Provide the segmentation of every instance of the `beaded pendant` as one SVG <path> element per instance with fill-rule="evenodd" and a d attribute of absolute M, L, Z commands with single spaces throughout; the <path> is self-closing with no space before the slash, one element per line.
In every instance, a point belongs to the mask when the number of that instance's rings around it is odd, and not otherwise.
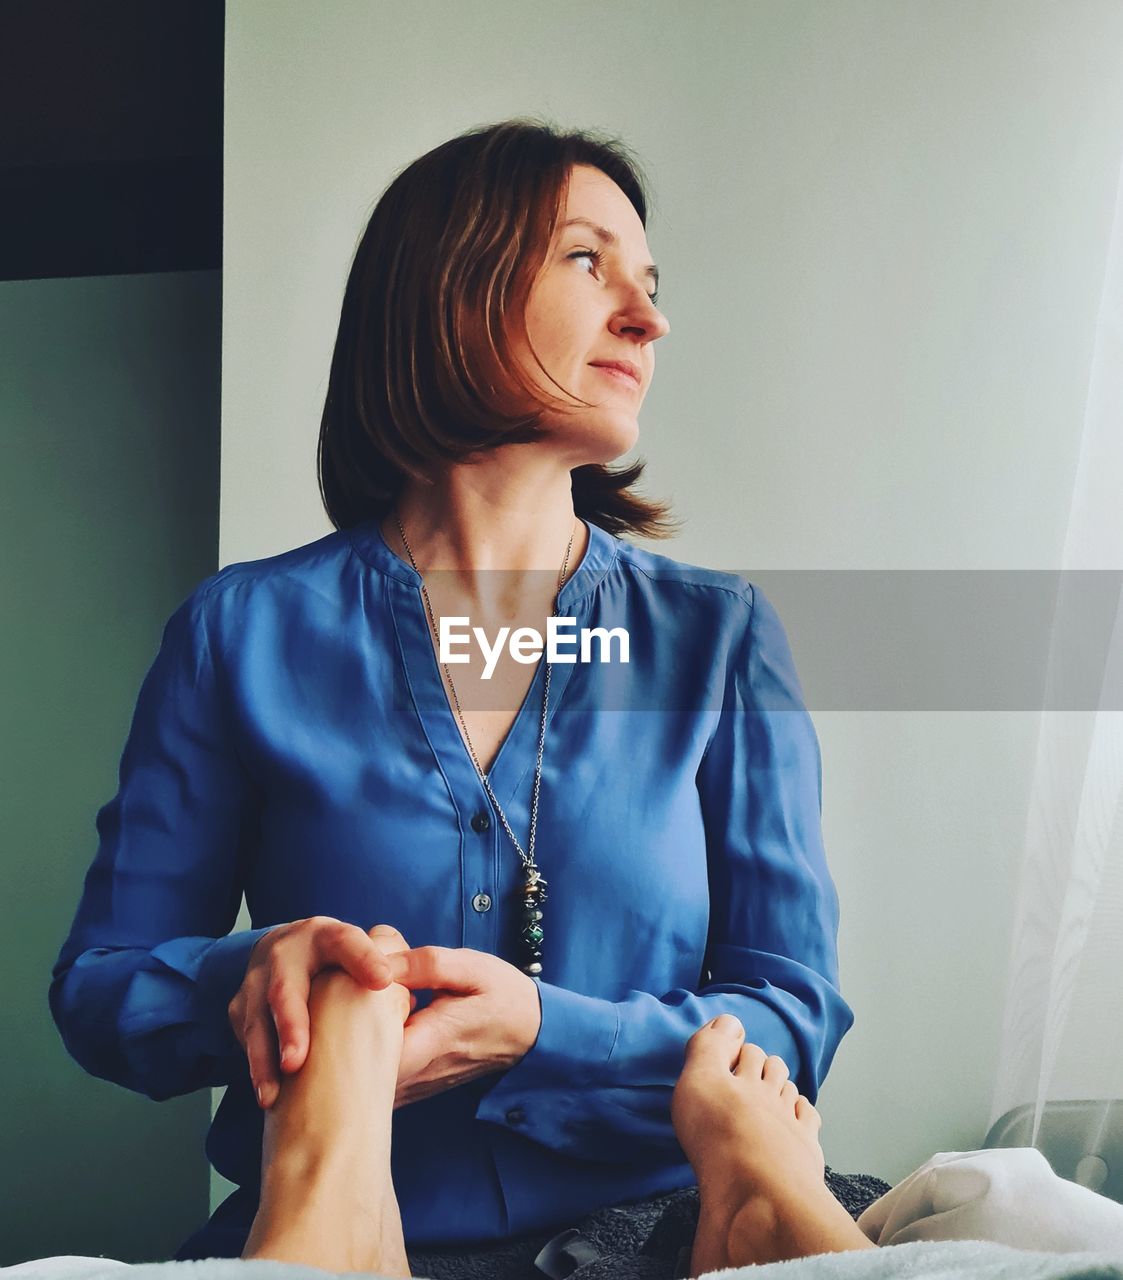
<path fill-rule="evenodd" d="M 521 936 L 526 950 L 527 960 L 522 971 L 533 977 L 539 976 L 542 971 L 542 957 L 541 944 L 544 936 L 541 924 L 543 917 L 541 906 L 547 898 L 547 882 L 541 877 L 537 867 L 524 868 L 526 878 L 523 887 L 523 911 L 524 921 Z"/>

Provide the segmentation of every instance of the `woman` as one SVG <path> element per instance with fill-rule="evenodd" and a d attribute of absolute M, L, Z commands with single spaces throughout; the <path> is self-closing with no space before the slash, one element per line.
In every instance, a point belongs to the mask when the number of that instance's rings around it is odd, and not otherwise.
<path fill-rule="evenodd" d="M 259 1205 L 264 1114 L 310 1054 L 309 996 L 317 974 L 340 968 L 360 985 L 385 985 L 382 955 L 367 930 L 384 923 L 408 939 L 400 979 L 413 994 L 395 1077 L 392 1180 L 409 1246 L 489 1243 L 568 1224 L 605 1205 L 654 1203 L 696 1182 L 672 1123 L 671 1099 L 689 1037 L 722 1013 L 732 1014 L 764 1054 L 782 1060 L 796 1089 L 812 1103 L 853 1015 L 837 989 L 837 900 L 821 844 L 819 751 L 780 620 L 763 594 L 741 578 L 643 552 L 618 534 L 667 535 L 667 508 L 631 491 L 643 467 L 607 467 L 634 444 L 664 320 L 645 234 L 647 203 L 637 170 L 619 145 L 513 120 L 454 138 L 406 168 L 384 193 L 361 240 L 346 287 L 320 436 L 320 487 L 336 533 L 273 558 L 228 566 L 202 583 L 172 616 L 139 696 L 115 798 L 98 812 L 99 847 L 51 985 L 51 1008 L 68 1049 L 87 1070 L 159 1100 L 214 1084 L 228 1086 L 206 1142 L 212 1164 L 239 1187 L 177 1257 L 240 1256 Z M 545 629 L 551 614 L 628 638 L 629 661 L 547 661 L 495 650 L 501 627 Z M 440 620 L 461 618 L 479 627 L 494 657 L 471 645 L 459 664 L 440 661 Z M 243 891 L 254 927 L 231 935 Z"/>

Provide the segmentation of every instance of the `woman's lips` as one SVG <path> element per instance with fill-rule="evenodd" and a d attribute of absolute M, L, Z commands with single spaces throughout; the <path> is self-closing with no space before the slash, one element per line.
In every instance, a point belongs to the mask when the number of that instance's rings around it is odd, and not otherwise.
<path fill-rule="evenodd" d="M 599 371 L 619 382 L 620 382 L 634 389 L 639 389 L 639 383 L 630 375 L 618 369 L 601 365 L 594 365 Z"/>

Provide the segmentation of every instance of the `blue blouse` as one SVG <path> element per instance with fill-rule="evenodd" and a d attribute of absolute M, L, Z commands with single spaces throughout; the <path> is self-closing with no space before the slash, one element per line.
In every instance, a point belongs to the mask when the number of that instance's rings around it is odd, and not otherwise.
<path fill-rule="evenodd" d="M 813 1100 L 854 1014 L 838 992 L 838 903 L 821 842 L 821 756 L 780 619 L 760 590 L 738 575 L 692 566 L 640 549 L 588 522 L 588 550 L 560 593 L 557 611 L 582 627 L 627 627 L 630 663 L 553 663 L 535 852 L 547 885 L 539 1039 L 518 1064 L 394 1111 L 391 1166 L 408 1244 L 480 1242 L 574 1222 L 592 1210 L 693 1185 L 695 1178 L 671 1127 L 670 1100 L 690 1035 L 723 1011 L 740 1018 L 749 1039 L 784 1058 L 800 1091 Z M 486 950 L 521 966 L 518 854 L 492 811 L 443 688 L 417 572 L 388 548 L 374 519 L 273 557 L 230 565 L 203 581 L 173 613 L 140 691 L 120 763 L 118 792 L 96 815 L 99 843 L 49 990 L 50 1007 L 67 1049 L 88 1072 L 160 1100 L 209 1086 L 228 1086 L 205 1143 L 213 1167 L 241 1187 L 178 1256 L 238 1256 L 257 1206 L 263 1121 L 226 1008 L 242 981 L 252 946 L 271 926 L 316 915 L 397 926 L 410 944 Z M 488 776 L 500 805 L 526 849 L 546 662 L 542 662 Z M 244 892 L 253 928 L 231 934 Z"/>

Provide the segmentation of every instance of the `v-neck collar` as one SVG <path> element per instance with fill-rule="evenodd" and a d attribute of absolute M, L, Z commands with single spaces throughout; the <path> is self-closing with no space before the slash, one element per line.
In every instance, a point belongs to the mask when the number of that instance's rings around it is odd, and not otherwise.
<path fill-rule="evenodd" d="M 470 755 L 441 676 L 421 589 L 422 576 L 388 547 L 381 533 L 381 518 L 372 518 L 352 527 L 348 532 L 353 548 L 366 563 L 406 589 L 390 591 L 389 596 L 407 682 L 423 728 L 453 794 L 465 795 L 470 787 L 486 801 L 486 791 Z M 536 762 L 546 665 L 544 654 L 536 666 L 534 677 L 486 777 L 504 811 Z M 583 519 L 589 534 L 584 556 L 559 593 L 557 608 L 559 616 L 575 616 L 580 602 L 592 592 L 614 563 L 618 550 L 617 539 L 594 523 Z M 550 727 L 576 663 L 561 663 L 551 666 L 544 758 L 550 755 Z"/>
<path fill-rule="evenodd" d="M 618 540 L 600 526 L 582 518 L 590 537 L 581 561 L 566 581 L 558 598 L 558 613 L 565 615 L 567 607 L 591 592 L 612 566 L 618 554 Z M 417 588 L 420 596 L 421 575 L 387 545 L 381 531 L 382 517 L 374 517 L 352 526 L 347 532 L 354 549 L 368 564 L 398 581 Z"/>

